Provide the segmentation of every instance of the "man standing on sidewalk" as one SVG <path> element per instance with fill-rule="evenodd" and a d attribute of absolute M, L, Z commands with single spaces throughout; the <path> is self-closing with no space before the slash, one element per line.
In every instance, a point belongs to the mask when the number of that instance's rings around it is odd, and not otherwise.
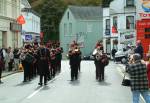
<path fill-rule="evenodd" d="M 147 94 L 149 94 L 148 90 L 149 90 L 148 86 L 148 82 L 147 73 L 146 64 L 144 64 L 141 62 L 141 58 L 140 54 L 134 54 L 131 61 L 133 62 L 130 65 L 129 63 L 129 67 L 128 71 L 131 79 L 131 89 L 133 96 L 133 103 L 139 103 L 140 94 L 141 95 L 142 95 L 146 102 L 146 103 L 150 103 L 150 96 Z"/>
<path fill-rule="evenodd" d="M 4 67 L 4 60 L 2 59 L 4 59 L 2 51 L 2 48 L 0 51 L 0 84 L 4 82 L 1 81 L 2 73 L 2 71 Z"/>
<path fill-rule="evenodd" d="M 0 61 L 0 85 L 2 83 L 1 79 L 2 73 L 2 68 L 3 70 L 2 66 L 3 68 L 2 64 L 3 64 L 1 60 Z"/>

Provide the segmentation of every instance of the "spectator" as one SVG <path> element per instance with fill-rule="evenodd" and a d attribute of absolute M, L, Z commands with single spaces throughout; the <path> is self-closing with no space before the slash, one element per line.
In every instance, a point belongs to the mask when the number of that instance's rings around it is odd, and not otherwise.
<path fill-rule="evenodd" d="M 148 58 L 149 60 L 148 61 L 147 68 L 147 72 L 149 84 L 149 89 L 150 87 L 150 57 Z"/>
<path fill-rule="evenodd" d="M 143 56 L 143 47 L 140 40 L 139 39 L 136 43 L 136 47 L 134 51 L 134 53 L 136 53 L 140 54 L 142 60 Z"/>
<path fill-rule="evenodd" d="M 132 62 L 133 63 L 129 64 L 129 68 L 128 70 L 131 80 L 131 89 L 133 96 L 133 103 L 139 103 L 139 100 L 140 94 L 142 95 L 146 102 L 146 103 L 150 103 L 150 96 L 147 94 L 149 94 L 148 90 L 149 90 L 148 86 L 148 82 L 147 73 L 146 64 L 145 64 L 141 62 L 141 58 L 139 54 L 133 54 L 133 56 L 131 60 Z"/>
<path fill-rule="evenodd" d="M 111 52 L 112 58 L 113 56 L 113 60 L 115 63 L 115 54 L 117 51 L 114 47 Z"/>

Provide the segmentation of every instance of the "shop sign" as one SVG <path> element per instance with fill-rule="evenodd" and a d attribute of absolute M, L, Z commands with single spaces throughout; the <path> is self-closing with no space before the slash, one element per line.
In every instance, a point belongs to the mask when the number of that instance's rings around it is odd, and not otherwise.
<path fill-rule="evenodd" d="M 17 19 L 17 21 L 20 25 L 25 24 L 25 20 L 23 16 L 24 15 L 20 15 Z"/>
<path fill-rule="evenodd" d="M 32 41 L 32 35 L 25 35 L 25 41 Z"/>
<path fill-rule="evenodd" d="M 139 28 L 143 28 L 150 27 L 150 21 L 144 20 L 140 20 L 142 21 L 138 20 L 136 25 L 138 29 Z"/>
<path fill-rule="evenodd" d="M 128 31 L 126 32 L 120 32 L 120 43 L 125 43 L 132 42 L 132 45 L 135 39 L 135 32 L 133 31 L 134 32 L 130 31 L 131 32 Z"/>
<path fill-rule="evenodd" d="M 138 14 L 137 12 L 138 16 L 137 14 L 138 18 L 137 17 L 138 20 L 143 19 L 149 19 L 150 17 L 150 0 L 137 0 L 137 10 Z"/>

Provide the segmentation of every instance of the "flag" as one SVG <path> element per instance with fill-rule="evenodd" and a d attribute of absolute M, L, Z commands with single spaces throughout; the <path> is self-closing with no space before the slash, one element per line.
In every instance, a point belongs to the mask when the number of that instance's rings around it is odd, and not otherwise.
<path fill-rule="evenodd" d="M 20 15 L 17 19 L 17 21 L 20 25 L 25 24 L 25 20 L 23 16 L 24 15 Z"/>

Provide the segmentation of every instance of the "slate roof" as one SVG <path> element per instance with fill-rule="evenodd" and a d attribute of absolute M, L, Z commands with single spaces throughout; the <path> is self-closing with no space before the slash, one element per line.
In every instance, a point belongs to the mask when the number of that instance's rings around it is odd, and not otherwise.
<path fill-rule="evenodd" d="M 25 7 L 26 8 L 31 8 L 31 6 L 28 1 L 29 0 L 21 0 L 21 2 Z"/>
<path fill-rule="evenodd" d="M 98 6 L 92 6 L 94 7 L 88 6 L 69 6 L 69 8 L 72 13 L 76 19 L 87 20 L 100 20 L 102 18 L 103 14 L 103 12 L 102 7 Z"/>

